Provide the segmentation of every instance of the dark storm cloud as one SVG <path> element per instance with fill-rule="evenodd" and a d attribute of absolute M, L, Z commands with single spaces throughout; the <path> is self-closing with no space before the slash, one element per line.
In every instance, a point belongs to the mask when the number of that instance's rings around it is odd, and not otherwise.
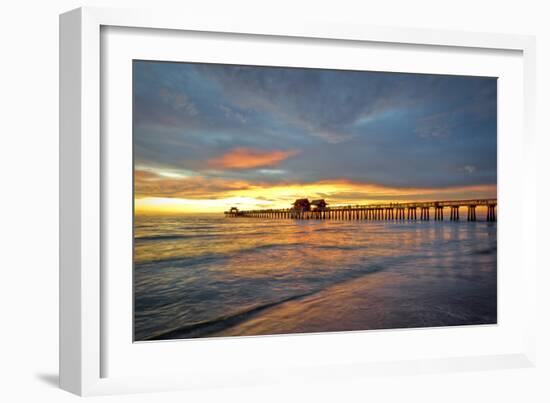
<path fill-rule="evenodd" d="M 134 125 L 136 164 L 163 169 L 189 170 L 208 176 L 275 183 L 292 181 L 301 183 L 340 178 L 392 186 L 418 186 L 427 187 L 462 186 L 496 183 L 496 79 L 452 76 L 236 66 L 174 63 L 136 62 L 134 66 Z M 249 150 L 249 155 L 272 155 L 293 150 L 287 158 L 281 158 L 267 169 L 260 169 L 253 164 L 247 169 L 232 169 L 235 165 L 226 165 L 226 169 L 214 171 L 206 163 L 236 150 Z"/>

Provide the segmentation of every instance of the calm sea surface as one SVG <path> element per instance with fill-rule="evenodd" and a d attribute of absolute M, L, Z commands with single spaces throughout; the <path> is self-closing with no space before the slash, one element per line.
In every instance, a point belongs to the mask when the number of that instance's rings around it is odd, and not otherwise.
<path fill-rule="evenodd" d="M 497 323 L 497 223 L 479 222 L 394 222 L 311 220 L 298 221 L 243 218 L 226 218 L 219 214 L 169 217 L 138 216 L 135 220 L 135 259 L 134 276 L 135 340 L 314 332 Z"/>

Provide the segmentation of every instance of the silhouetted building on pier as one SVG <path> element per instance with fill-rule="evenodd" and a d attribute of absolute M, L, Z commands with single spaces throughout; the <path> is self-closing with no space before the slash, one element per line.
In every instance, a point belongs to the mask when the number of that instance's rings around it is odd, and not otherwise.
<path fill-rule="evenodd" d="M 301 212 L 306 212 L 311 211 L 311 205 L 308 199 L 306 198 L 304 199 L 297 199 L 293 204 L 294 211 L 295 210 Z"/>
<path fill-rule="evenodd" d="M 322 210 L 326 209 L 327 205 L 327 204 L 324 199 L 319 199 L 317 200 L 313 200 L 310 205 L 315 207 L 315 210 Z"/>

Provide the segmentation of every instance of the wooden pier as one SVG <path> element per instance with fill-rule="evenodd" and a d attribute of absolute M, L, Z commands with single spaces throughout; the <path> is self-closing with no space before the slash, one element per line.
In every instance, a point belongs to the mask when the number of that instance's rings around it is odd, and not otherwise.
<path fill-rule="evenodd" d="M 432 212 L 433 219 L 437 221 L 444 221 L 444 212 L 448 210 L 448 220 L 453 221 L 460 221 L 459 208 L 467 208 L 467 221 L 477 221 L 476 207 L 480 206 L 487 207 L 486 220 L 490 222 L 496 221 L 496 211 L 497 199 L 482 199 L 438 201 L 372 204 L 364 205 L 328 206 L 318 207 L 319 201 L 311 209 L 306 199 L 300 199 L 295 202 L 295 207 L 284 209 L 251 210 L 243 211 L 233 207 L 224 213 L 226 217 L 244 217 L 268 219 L 291 219 L 342 220 L 350 220 L 397 221 L 414 220 L 429 221 Z"/>

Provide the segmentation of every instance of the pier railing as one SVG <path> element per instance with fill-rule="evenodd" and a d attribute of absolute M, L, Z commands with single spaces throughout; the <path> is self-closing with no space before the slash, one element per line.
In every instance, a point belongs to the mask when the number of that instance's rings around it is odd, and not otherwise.
<path fill-rule="evenodd" d="M 302 210 L 294 208 L 282 209 L 248 210 L 241 211 L 234 208 L 224 213 L 228 217 L 243 217 L 273 219 L 310 219 L 357 220 L 429 220 L 432 211 L 434 220 L 444 220 L 444 209 L 449 211 L 449 220 L 456 221 L 460 220 L 459 208 L 467 208 L 467 221 L 476 221 L 476 206 L 486 206 L 487 221 L 496 221 L 496 211 L 497 199 L 470 199 L 468 200 L 451 200 L 396 203 L 384 203 L 360 205 L 331 206 L 309 210 Z"/>

